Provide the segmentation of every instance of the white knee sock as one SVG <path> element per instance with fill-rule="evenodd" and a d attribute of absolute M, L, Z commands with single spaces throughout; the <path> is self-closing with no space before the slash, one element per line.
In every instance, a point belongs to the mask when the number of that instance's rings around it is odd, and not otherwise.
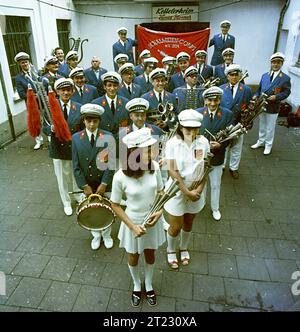
<path fill-rule="evenodd" d="M 139 273 L 139 269 L 138 265 L 134 266 L 132 266 L 128 264 L 129 270 L 132 277 L 133 282 L 134 286 L 134 291 L 141 291 L 141 282 Z"/>
<path fill-rule="evenodd" d="M 149 264 L 145 262 L 145 284 L 146 292 L 153 290 L 152 283 L 154 268 L 154 262 L 153 264 Z"/>
<path fill-rule="evenodd" d="M 180 245 L 180 249 L 182 250 L 186 250 L 188 247 L 189 242 L 191 235 L 191 231 L 189 232 L 187 232 L 182 229 L 181 232 Z"/>
<path fill-rule="evenodd" d="M 168 244 L 167 251 L 168 253 L 175 252 L 176 250 L 176 244 L 177 236 L 174 237 L 170 235 L 169 234 L 167 231 L 167 240 Z"/>

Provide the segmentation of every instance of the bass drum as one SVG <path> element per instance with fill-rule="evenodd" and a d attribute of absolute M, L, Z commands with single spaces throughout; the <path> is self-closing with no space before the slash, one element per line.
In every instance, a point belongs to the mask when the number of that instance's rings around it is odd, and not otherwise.
<path fill-rule="evenodd" d="M 106 198 L 100 195 L 96 194 L 91 194 L 91 195 L 79 203 L 76 213 L 77 213 L 77 221 L 79 225 L 85 229 L 92 231 L 100 231 L 105 229 L 111 226 L 115 220 L 116 216 L 114 212 L 111 207 L 110 201 Z"/>

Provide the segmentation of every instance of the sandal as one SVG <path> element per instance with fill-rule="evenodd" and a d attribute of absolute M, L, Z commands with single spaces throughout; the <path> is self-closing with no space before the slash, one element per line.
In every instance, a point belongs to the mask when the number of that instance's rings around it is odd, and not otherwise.
<path fill-rule="evenodd" d="M 176 252 L 167 252 L 167 261 L 170 267 L 175 270 L 176 269 L 178 269 L 179 265 L 178 266 L 178 261 L 176 256 Z"/>
<path fill-rule="evenodd" d="M 185 266 L 189 264 L 190 258 L 190 257 L 189 253 L 187 249 L 183 249 L 185 250 L 180 250 L 180 257 L 182 265 L 186 265 Z"/>

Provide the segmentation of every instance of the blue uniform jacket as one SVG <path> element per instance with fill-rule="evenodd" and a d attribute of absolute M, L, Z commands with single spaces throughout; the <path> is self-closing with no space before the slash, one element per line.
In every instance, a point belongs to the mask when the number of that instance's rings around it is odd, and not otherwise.
<path fill-rule="evenodd" d="M 105 142 L 103 143 L 103 147 L 98 147 L 99 140 L 104 139 L 106 135 L 112 136 L 110 132 L 98 129 L 97 136 L 94 147 L 91 146 L 86 130 L 83 130 L 77 133 L 72 136 L 72 160 L 74 176 L 77 184 L 80 189 L 85 185 L 88 184 L 93 187 L 96 184 L 101 185 L 99 184 L 104 183 L 110 186 L 111 184 L 114 171 L 109 169 L 101 170 L 97 168 L 97 159 L 102 163 L 108 162 L 108 154 L 106 153 L 108 144 Z M 102 150 L 104 153 L 101 155 Z"/>
<path fill-rule="evenodd" d="M 97 104 L 101 106 L 105 109 L 105 112 L 101 115 L 101 119 L 100 128 L 108 131 L 112 133 L 117 137 L 118 135 L 119 127 L 126 127 L 130 122 L 128 113 L 125 106 L 128 101 L 125 97 L 117 96 L 117 105 L 115 105 L 115 110 L 116 108 L 115 114 L 113 114 L 107 101 L 106 96 L 102 96 L 92 101 L 93 104 Z"/>
<path fill-rule="evenodd" d="M 59 65 L 58 74 L 62 76 L 67 78 L 68 76 L 69 75 L 65 76 L 67 74 L 65 74 L 68 70 L 69 67 L 67 63 L 63 62 L 65 63 L 59 63 Z"/>
<path fill-rule="evenodd" d="M 203 115 L 203 120 L 200 129 L 200 133 L 206 137 L 209 141 L 213 138 L 204 130 L 206 129 L 215 136 L 219 131 L 224 129 L 231 124 L 233 124 L 233 113 L 228 109 L 220 106 L 216 113 L 212 122 L 211 122 L 209 114 L 207 107 L 203 107 L 195 110 Z M 228 145 L 228 141 L 221 144 L 220 149 L 211 151 L 214 155 L 210 163 L 214 166 L 222 165 L 224 161 L 226 146 Z"/>
<path fill-rule="evenodd" d="M 97 77 L 93 69 L 91 67 L 83 71 L 86 79 L 86 83 L 92 85 L 97 88 L 98 92 L 100 96 L 104 94 L 105 94 L 105 92 L 103 88 L 103 84 L 101 78 L 102 75 L 107 72 L 107 70 L 103 68 L 99 68 L 99 79 L 97 79 Z"/>
<path fill-rule="evenodd" d="M 185 85 L 174 90 L 173 93 L 175 96 L 178 103 L 178 113 L 185 109 L 192 108 L 192 109 L 196 109 L 201 107 L 204 106 L 204 103 L 202 95 L 204 89 L 195 87 L 193 90 L 194 90 L 194 98 L 192 97 L 189 98 L 189 94 L 191 94 L 190 90 L 187 90 L 187 86 Z"/>
<path fill-rule="evenodd" d="M 127 54 L 129 58 L 127 62 L 134 63 L 133 52 L 133 46 L 137 46 L 137 41 L 130 38 L 127 38 L 127 39 L 124 46 L 122 44 L 119 39 L 116 43 L 113 44 L 113 59 L 119 54 Z M 116 72 L 118 69 L 118 67 L 116 63 L 114 61 L 114 66 Z"/>
<path fill-rule="evenodd" d="M 69 78 L 69 75 L 72 69 L 71 69 L 67 63 L 65 63 L 59 72 L 59 74 L 65 77 L 65 78 Z"/>
<path fill-rule="evenodd" d="M 132 89 L 131 94 L 129 93 L 127 88 L 126 87 L 124 83 L 122 83 L 119 87 L 118 92 L 117 94 L 121 96 L 126 98 L 126 99 L 130 100 L 134 98 L 140 97 L 142 94 L 142 90 L 140 86 L 134 83 L 132 83 Z"/>
<path fill-rule="evenodd" d="M 144 75 L 142 74 L 141 74 L 134 79 L 134 83 L 140 86 L 141 88 L 141 93 L 144 94 L 150 91 L 153 87 L 152 83 L 149 82 L 147 83 Z"/>
<path fill-rule="evenodd" d="M 96 88 L 93 86 L 88 84 L 84 84 L 83 87 L 83 91 L 82 98 L 80 95 L 77 89 L 75 87 L 75 91 L 71 97 L 71 101 L 72 100 L 83 105 L 89 103 L 91 103 L 94 99 L 98 98 L 99 95 Z"/>
<path fill-rule="evenodd" d="M 222 54 L 223 50 L 227 49 L 225 48 L 230 48 L 234 49 L 235 45 L 235 37 L 229 34 L 227 36 L 225 43 L 223 43 L 222 36 L 222 34 L 217 34 L 210 40 L 209 47 L 214 45 L 214 52 L 211 61 L 211 65 L 214 66 L 218 65 L 223 63 L 224 61 Z"/>
<path fill-rule="evenodd" d="M 144 72 L 144 68 L 143 64 L 138 64 L 140 65 L 135 66 L 134 70 L 137 76 L 142 75 Z"/>
<path fill-rule="evenodd" d="M 43 131 L 47 136 L 51 136 L 51 140 L 49 144 L 49 154 L 50 158 L 56 159 L 67 160 L 72 160 L 72 141 L 65 142 L 67 141 L 62 142 L 56 138 L 55 134 L 51 130 L 51 126 L 44 122 Z M 81 117 L 80 110 L 81 104 L 71 101 L 71 105 L 67 123 L 68 123 L 69 128 L 72 135 L 81 129 Z M 63 108 L 60 102 L 61 109 Z"/>
<path fill-rule="evenodd" d="M 225 63 L 224 63 L 217 65 L 215 68 L 214 76 L 220 78 L 220 83 L 219 81 L 218 86 L 222 85 L 228 82 L 227 76 L 225 74 L 225 65 L 226 67 Z"/>
<path fill-rule="evenodd" d="M 198 75 L 198 79 L 200 83 L 202 83 L 208 80 L 209 78 L 213 76 L 213 67 L 209 65 L 205 64 L 200 74 Z M 193 66 L 198 69 L 198 64 L 197 64 Z M 203 80 L 204 78 L 204 81 Z"/>
<path fill-rule="evenodd" d="M 223 93 L 221 101 L 221 106 L 229 109 L 232 111 L 234 119 L 234 123 L 236 124 L 240 121 L 241 117 L 241 112 L 246 109 L 250 101 L 252 95 L 250 87 L 247 86 L 241 83 L 240 82 L 235 96 L 233 100 L 230 85 L 230 83 L 227 83 L 219 87 L 223 90 Z"/>
<path fill-rule="evenodd" d="M 175 91 L 173 90 L 181 86 L 185 85 L 185 80 L 183 76 L 182 72 L 179 72 L 172 75 L 170 81 L 170 87 L 171 91 Z"/>
<path fill-rule="evenodd" d="M 263 93 L 267 94 L 268 96 L 272 95 L 276 95 L 276 100 L 273 102 L 268 101 L 266 108 L 266 112 L 269 113 L 274 114 L 279 112 L 280 102 L 285 99 L 290 95 L 291 91 L 291 86 L 290 77 L 281 71 L 270 84 L 270 74 L 268 73 L 263 74 L 258 88 L 254 95 L 259 96 Z"/>
<path fill-rule="evenodd" d="M 26 101 L 27 97 L 28 84 L 30 84 L 30 85 L 35 93 L 36 93 L 36 90 L 34 86 L 30 81 L 25 78 L 25 74 L 22 72 L 18 74 L 17 75 L 15 80 L 16 82 L 16 88 L 20 98 Z"/>

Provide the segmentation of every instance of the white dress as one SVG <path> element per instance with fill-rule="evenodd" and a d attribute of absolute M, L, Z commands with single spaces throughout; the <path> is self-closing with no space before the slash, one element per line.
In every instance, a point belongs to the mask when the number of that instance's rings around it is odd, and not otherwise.
<path fill-rule="evenodd" d="M 134 224 L 142 224 L 144 219 L 154 200 L 157 192 L 163 189 L 163 185 L 159 166 L 157 162 L 153 161 L 155 168 L 155 170 L 151 175 L 149 171 L 145 171 L 144 175 L 138 179 L 126 176 L 120 168 L 116 173 L 113 178 L 112 186 L 111 201 L 115 203 L 120 204 L 122 198 L 125 194 L 127 206 L 125 212 Z M 147 233 L 137 238 L 135 238 L 133 231 L 129 229 L 127 225 L 123 222 L 121 223 L 118 235 L 120 242 L 120 247 L 125 249 L 128 253 L 137 253 L 141 254 L 145 249 L 156 249 L 165 242 L 165 237 L 162 218 L 160 218 L 156 224 L 152 227 L 147 228 Z"/>
<path fill-rule="evenodd" d="M 166 143 L 166 159 L 175 160 L 179 173 L 187 187 L 191 186 L 193 182 L 201 178 L 204 170 L 204 159 L 207 155 L 210 149 L 208 140 L 203 136 L 197 137 L 190 146 L 179 137 L 176 135 Z M 164 209 L 170 214 L 174 216 L 182 216 L 187 213 L 195 214 L 201 211 L 205 204 L 205 190 L 203 190 L 199 200 L 194 203 L 190 200 L 180 191 L 164 205 Z M 166 190 L 172 182 L 171 176 L 166 183 Z"/>

